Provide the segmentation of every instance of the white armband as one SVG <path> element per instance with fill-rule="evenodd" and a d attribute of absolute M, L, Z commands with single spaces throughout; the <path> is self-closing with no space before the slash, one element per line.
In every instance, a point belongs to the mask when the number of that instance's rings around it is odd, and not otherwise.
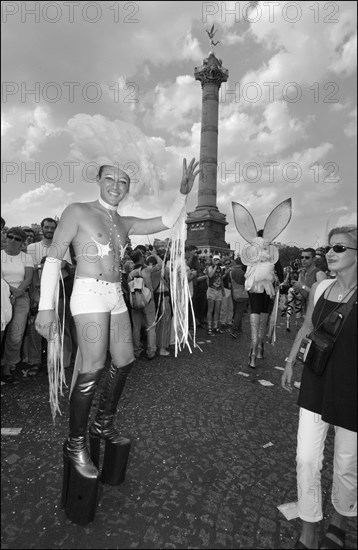
<path fill-rule="evenodd" d="M 58 259 L 52 258 L 46 258 L 41 278 L 40 297 L 38 310 L 54 310 L 55 294 L 56 289 L 59 279 L 61 269 L 61 265 L 62 261 Z"/>
<path fill-rule="evenodd" d="M 186 202 L 187 195 L 183 194 L 179 192 L 168 211 L 162 218 L 162 222 L 165 226 L 169 228 L 173 227 L 179 216 Z"/>

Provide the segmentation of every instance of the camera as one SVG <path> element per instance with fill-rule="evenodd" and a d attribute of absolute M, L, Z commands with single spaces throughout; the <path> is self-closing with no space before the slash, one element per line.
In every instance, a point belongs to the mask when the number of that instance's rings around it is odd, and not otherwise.
<path fill-rule="evenodd" d="M 312 344 L 312 340 L 309 338 L 303 338 L 301 342 L 299 350 L 297 354 L 297 358 L 302 362 L 305 363 L 307 360 L 308 355 Z"/>

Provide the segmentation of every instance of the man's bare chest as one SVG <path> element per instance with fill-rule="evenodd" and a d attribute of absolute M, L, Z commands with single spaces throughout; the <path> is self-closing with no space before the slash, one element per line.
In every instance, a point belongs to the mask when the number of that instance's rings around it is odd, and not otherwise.
<path fill-rule="evenodd" d="M 93 255 L 95 254 L 101 257 L 107 256 L 111 252 L 125 247 L 128 232 L 124 223 L 117 214 L 109 213 L 105 212 L 100 218 L 91 216 L 84 220 L 78 233 L 78 243 L 81 247 L 85 246 L 88 254 Z"/>

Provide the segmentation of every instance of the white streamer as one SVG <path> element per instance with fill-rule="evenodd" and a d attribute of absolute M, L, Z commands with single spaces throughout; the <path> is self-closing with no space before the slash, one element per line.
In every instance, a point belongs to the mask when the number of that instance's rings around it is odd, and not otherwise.
<path fill-rule="evenodd" d="M 173 323 L 175 343 L 175 357 L 177 357 L 178 350 L 182 350 L 186 345 L 192 354 L 192 350 L 189 341 L 190 334 L 189 329 L 189 307 L 191 308 L 193 323 L 193 347 L 200 348 L 196 342 L 196 324 L 192 301 L 190 294 L 189 285 L 187 277 L 187 268 L 185 258 L 185 249 L 186 231 L 185 222 L 186 212 L 184 207 L 171 231 L 171 249 L 169 265 L 170 269 L 170 288 L 173 313 Z"/>
<path fill-rule="evenodd" d="M 59 282 L 57 282 L 55 292 L 55 323 L 52 332 L 50 328 L 50 336 L 47 348 L 47 364 L 49 387 L 49 401 L 54 424 L 57 412 L 62 415 L 59 405 L 59 392 L 62 397 L 63 395 L 63 385 L 67 388 L 63 360 L 64 331 L 65 323 L 65 298 L 63 277 L 60 271 L 60 277 L 62 285 L 64 302 L 63 307 L 63 313 L 62 326 L 58 314 L 59 292 Z"/>

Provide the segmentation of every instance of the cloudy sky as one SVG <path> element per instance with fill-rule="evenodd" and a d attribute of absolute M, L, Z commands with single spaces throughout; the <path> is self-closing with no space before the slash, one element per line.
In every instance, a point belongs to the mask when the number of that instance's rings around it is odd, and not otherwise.
<path fill-rule="evenodd" d="M 262 227 L 269 212 L 282 200 L 292 196 L 293 208 L 292 220 L 278 240 L 303 246 L 317 246 L 324 243 L 327 227 L 356 222 L 356 35 L 357 2 L 259 2 L 251 8 L 244 2 L 2 2 L 2 214 L 8 226 L 38 222 L 44 217 L 59 215 L 70 202 L 95 200 L 99 192 L 94 180 L 97 166 L 105 162 L 115 163 L 126 170 L 132 178 L 131 193 L 120 208 L 120 213 L 148 217 L 161 215 L 171 203 L 173 192 L 179 186 L 183 158 L 199 157 L 202 94 L 200 82 L 194 80 L 194 67 L 202 64 L 211 48 L 206 31 L 215 23 L 217 45 L 214 51 L 229 71 L 229 80 L 221 87 L 219 113 L 218 207 L 227 217 L 226 239 L 235 250 L 242 242 L 233 223 L 231 201 L 241 202 L 252 214 L 258 227 Z M 188 202 L 188 212 L 196 208 L 198 186 L 197 182 Z M 147 237 L 135 237 L 132 242 L 149 242 Z"/>

